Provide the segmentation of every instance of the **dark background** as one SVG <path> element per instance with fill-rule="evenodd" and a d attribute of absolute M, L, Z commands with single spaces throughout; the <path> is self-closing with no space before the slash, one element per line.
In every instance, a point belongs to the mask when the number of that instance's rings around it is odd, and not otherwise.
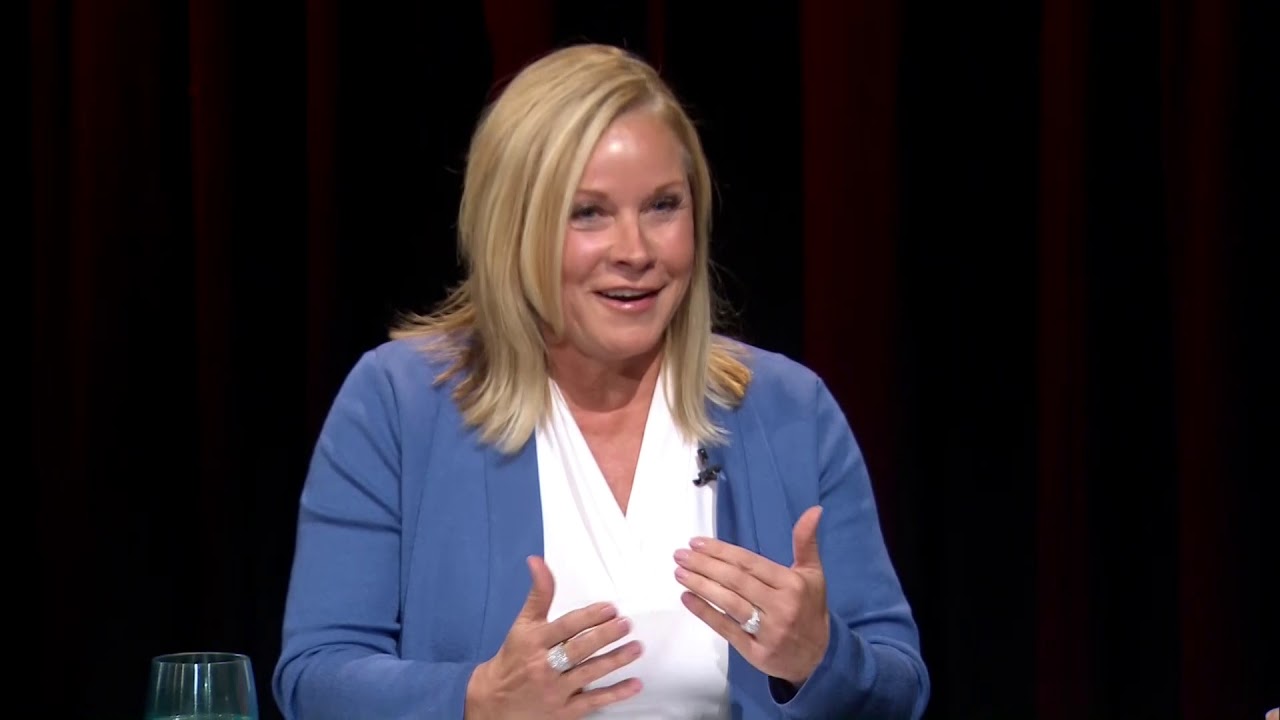
<path fill-rule="evenodd" d="M 623 44 L 659 65 L 701 126 L 719 190 L 713 247 L 742 337 L 810 364 L 831 384 L 867 453 L 892 553 L 917 616 L 935 688 L 928 718 L 1257 718 L 1280 702 L 1277 595 L 1274 332 L 1277 222 L 1275 40 L 1258 2 L 1205 0 L 934 3 L 912 0 L 743 4 L 646 1 L 263 2 L 199 0 L 32 1 L 19 58 L 25 141 L 11 167 L 30 170 L 18 199 L 19 265 L 31 268 L 31 449 L 38 493 L 34 544 L 38 693 L 60 717 L 139 717 L 150 656 L 183 649 L 243 650 L 255 660 L 264 719 L 277 715 L 269 688 L 292 549 L 297 497 L 318 427 L 344 374 L 362 351 L 381 341 L 395 310 L 427 309 L 458 276 L 452 226 L 468 134 L 490 92 L 537 53 L 579 39 Z"/>

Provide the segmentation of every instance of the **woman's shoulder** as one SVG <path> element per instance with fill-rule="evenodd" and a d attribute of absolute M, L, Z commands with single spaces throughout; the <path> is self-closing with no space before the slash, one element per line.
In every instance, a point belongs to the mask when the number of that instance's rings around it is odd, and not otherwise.
<path fill-rule="evenodd" d="M 354 387 L 389 393 L 398 406 L 435 403 L 448 394 L 452 383 L 440 381 L 452 365 L 450 359 L 420 338 L 400 338 L 385 341 L 365 350 L 349 372 L 347 384 Z"/>
<path fill-rule="evenodd" d="M 771 350 L 739 340 L 720 337 L 716 338 L 738 356 L 751 372 L 751 378 L 743 403 L 772 406 L 812 407 L 819 393 L 825 390 L 825 386 L 818 374 L 801 362 L 780 352 Z"/>
<path fill-rule="evenodd" d="M 384 341 L 368 349 L 365 356 L 384 370 L 395 373 L 428 374 L 434 376 L 446 371 L 452 364 L 446 353 L 441 350 L 439 345 L 432 345 L 427 337 L 404 337 Z"/>

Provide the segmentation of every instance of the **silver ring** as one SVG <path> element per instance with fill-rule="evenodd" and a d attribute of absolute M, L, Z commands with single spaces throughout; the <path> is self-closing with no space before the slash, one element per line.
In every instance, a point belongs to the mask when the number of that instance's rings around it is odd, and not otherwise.
<path fill-rule="evenodd" d="M 555 671 L 562 674 L 572 668 L 572 664 L 566 652 L 565 643 L 561 642 L 547 651 L 547 661 L 550 667 Z"/>
<path fill-rule="evenodd" d="M 751 616 L 744 622 L 740 626 L 743 631 L 750 635 L 754 636 L 758 633 L 760 628 L 761 618 L 759 609 L 753 606 Z"/>

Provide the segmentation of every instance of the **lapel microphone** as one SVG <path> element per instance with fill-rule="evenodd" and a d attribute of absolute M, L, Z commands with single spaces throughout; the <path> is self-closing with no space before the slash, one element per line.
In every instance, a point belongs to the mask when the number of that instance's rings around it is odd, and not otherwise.
<path fill-rule="evenodd" d="M 697 462 L 699 471 L 692 483 L 697 487 L 702 487 L 713 481 L 719 480 L 722 468 L 719 464 L 711 465 L 706 449 L 700 446 L 697 450 Z"/>

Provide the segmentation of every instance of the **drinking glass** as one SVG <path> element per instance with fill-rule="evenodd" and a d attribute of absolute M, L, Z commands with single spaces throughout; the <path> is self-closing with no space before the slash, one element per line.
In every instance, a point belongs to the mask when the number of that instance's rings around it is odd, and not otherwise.
<path fill-rule="evenodd" d="M 258 720 L 258 708 L 252 662 L 243 654 L 211 652 L 190 652 L 158 656 L 152 659 L 145 720 Z"/>

